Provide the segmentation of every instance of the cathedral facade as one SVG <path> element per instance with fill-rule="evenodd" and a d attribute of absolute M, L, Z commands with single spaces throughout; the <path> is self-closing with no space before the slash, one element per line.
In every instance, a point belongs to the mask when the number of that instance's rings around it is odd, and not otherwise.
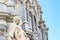
<path fill-rule="evenodd" d="M 13 24 L 13 19 L 15 16 L 20 17 L 20 20 L 22 20 L 22 24 L 21 27 L 24 32 L 26 35 L 26 40 L 48 40 L 48 29 L 45 24 L 45 21 L 43 21 L 42 16 L 42 12 L 41 8 L 38 3 L 38 0 L 0 0 L 0 40 L 4 40 L 6 39 L 2 36 L 4 36 L 3 33 L 7 33 L 6 32 L 10 26 L 9 26 L 12 22 Z M 11 39 L 14 40 L 19 40 L 17 39 Z M 5 26 L 6 26 L 6 27 L 5 28 Z M 13 26 L 12 25 L 12 27 L 13 27 Z M 13 32 L 13 31 L 12 30 L 12 32 Z M 14 36 L 14 38 L 15 38 L 15 37 Z M 24 40 L 24 37 L 23 38 Z M 9 40 L 9 39 L 8 38 L 8 40 Z"/>

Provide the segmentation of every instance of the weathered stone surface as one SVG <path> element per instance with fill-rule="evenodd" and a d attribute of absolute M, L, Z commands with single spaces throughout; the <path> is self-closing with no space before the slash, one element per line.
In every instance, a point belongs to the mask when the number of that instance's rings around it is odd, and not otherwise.
<path fill-rule="evenodd" d="M 43 19 L 42 21 L 42 16 L 41 7 L 39 5 L 37 0 L 0 0 L 0 40 L 48 40 L 48 31 L 46 27 L 47 26 L 43 26 L 45 25 L 43 21 L 42 23 Z M 40 22 L 41 22 L 41 23 L 40 24 Z"/>
<path fill-rule="evenodd" d="M 8 12 L 8 9 L 6 5 L 2 3 L 0 3 L 0 12 Z"/>
<path fill-rule="evenodd" d="M 5 37 L 0 35 L 0 40 L 5 40 Z"/>

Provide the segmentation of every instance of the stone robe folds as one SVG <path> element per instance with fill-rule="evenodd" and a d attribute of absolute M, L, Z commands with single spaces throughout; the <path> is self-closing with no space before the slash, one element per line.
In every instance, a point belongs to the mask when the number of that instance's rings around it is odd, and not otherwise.
<path fill-rule="evenodd" d="M 7 34 L 8 38 L 7 36 L 7 40 L 26 40 L 25 34 L 26 35 L 24 31 L 22 30 L 21 26 L 14 24 L 16 23 L 11 23 L 8 29 Z"/>
<path fill-rule="evenodd" d="M 26 34 L 25 33 L 22 29 L 21 27 L 17 27 L 15 31 L 15 36 L 16 40 L 28 40 L 26 38 Z"/>

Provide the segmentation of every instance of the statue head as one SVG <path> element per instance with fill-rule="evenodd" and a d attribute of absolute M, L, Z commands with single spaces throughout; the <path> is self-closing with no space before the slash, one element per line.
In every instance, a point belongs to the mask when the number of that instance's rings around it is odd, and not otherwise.
<path fill-rule="evenodd" d="M 13 18 L 13 22 L 17 24 L 15 25 L 20 25 L 21 26 L 22 25 L 22 21 L 20 17 L 21 16 L 16 16 L 14 17 Z"/>

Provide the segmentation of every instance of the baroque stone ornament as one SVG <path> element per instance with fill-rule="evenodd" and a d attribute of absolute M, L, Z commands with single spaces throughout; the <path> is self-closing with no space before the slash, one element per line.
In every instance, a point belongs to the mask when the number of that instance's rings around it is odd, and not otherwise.
<path fill-rule="evenodd" d="M 40 6 L 39 5 L 38 0 L 0 0 L 0 40 L 48 40 L 48 29 L 45 24 L 42 18 L 42 11 Z"/>
<path fill-rule="evenodd" d="M 13 17 L 13 23 L 10 24 L 8 29 L 7 32 L 6 40 L 26 40 L 26 35 L 24 31 L 23 31 L 21 27 L 22 23 L 22 20 L 21 22 L 20 17 L 16 16 L 17 17 Z"/>

